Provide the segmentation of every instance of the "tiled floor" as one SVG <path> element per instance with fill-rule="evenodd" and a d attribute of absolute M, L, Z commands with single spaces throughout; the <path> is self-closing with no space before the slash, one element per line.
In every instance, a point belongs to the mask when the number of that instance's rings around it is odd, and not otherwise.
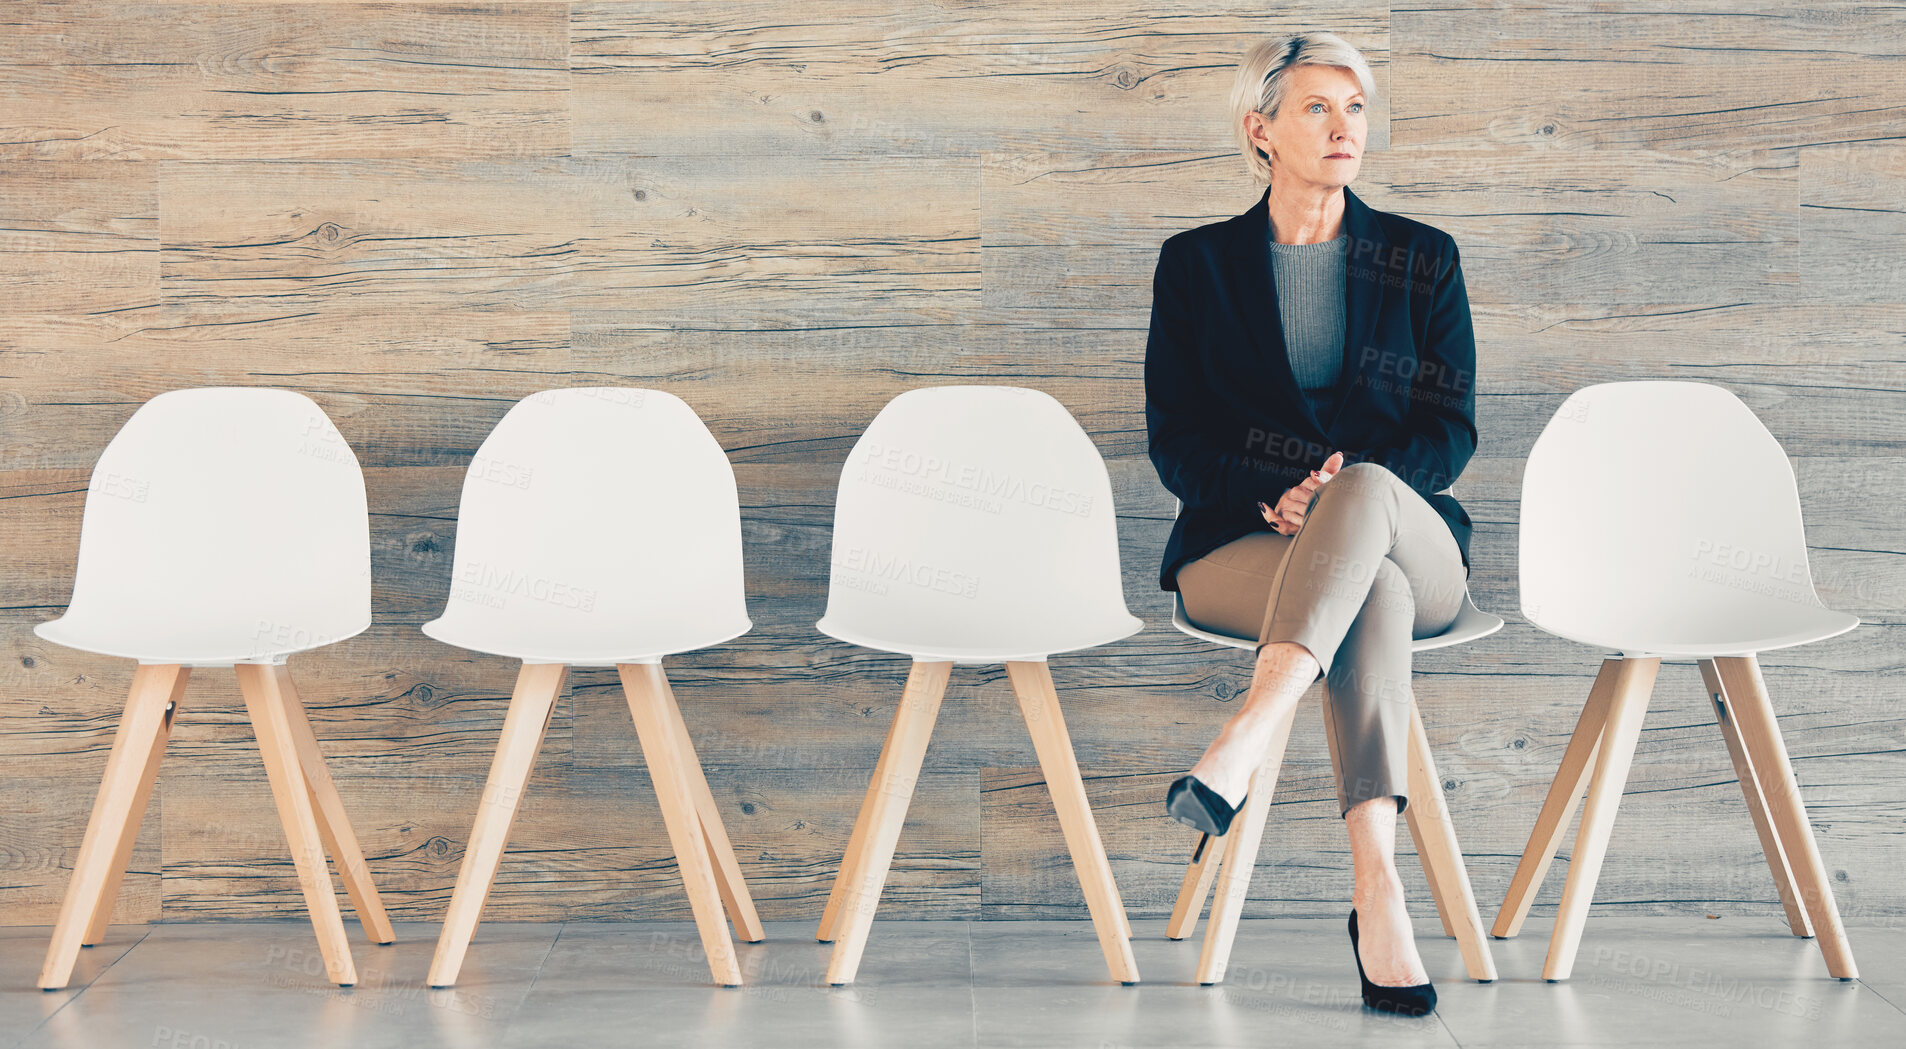
<path fill-rule="evenodd" d="M 104 945 L 84 951 L 71 988 L 45 993 L 33 987 L 49 929 L 0 928 L 0 1048 L 261 1049 L 298 1046 L 404 1047 L 631 1046 L 897 1047 L 978 1046 L 1080 1047 L 1317 1046 L 1725 1046 L 1906 1047 L 1906 928 L 1852 925 L 1848 931 L 1863 977 L 1851 983 L 1829 979 L 1814 941 L 1794 939 L 1777 918 L 1597 917 L 1590 921 L 1571 980 L 1555 985 L 1540 980 L 1549 920 L 1535 916 L 1516 940 L 1491 942 L 1502 979 L 1486 986 L 1465 980 L 1456 945 L 1430 920 L 1417 925 L 1420 946 L 1441 997 L 1436 1017 L 1397 1019 L 1363 1009 L 1341 919 L 1272 919 L 1243 923 L 1224 985 L 1203 989 L 1192 982 L 1199 941 L 1167 942 L 1160 919 L 1133 922 L 1142 984 L 1125 988 L 1109 980 L 1087 922 L 879 922 L 854 987 L 824 985 L 828 948 L 812 941 L 813 923 L 769 923 L 767 943 L 740 946 L 746 985 L 735 990 L 712 987 L 692 926 L 685 923 L 484 924 L 455 989 L 432 991 L 422 986 L 437 928 L 403 923 L 395 946 L 369 946 L 351 930 L 360 983 L 348 991 L 327 985 L 309 925 L 299 922 L 116 926 Z"/>

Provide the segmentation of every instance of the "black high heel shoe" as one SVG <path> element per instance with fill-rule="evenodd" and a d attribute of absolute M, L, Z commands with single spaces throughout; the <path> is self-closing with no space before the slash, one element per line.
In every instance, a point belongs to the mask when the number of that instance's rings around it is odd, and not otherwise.
<path fill-rule="evenodd" d="M 1166 801 L 1168 813 L 1177 820 L 1215 838 L 1225 835 L 1232 821 L 1244 803 L 1243 797 L 1235 807 L 1196 777 L 1187 775 L 1173 782 L 1168 790 Z"/>
<path fill-rule="evenodd" d="M 1370 1008 L 1411 1016 L 1420 1016 L 1432 1012 L 1438 999 L 1432 983 L 1402 986 L 1385 986 L 1372 983 L 1365 975 L 1358 950 L 1359 937 L 1356 912 L 1353 908 L 1349 916 L 1349 934 L 1358 969 L 1363 1000 Z"/>

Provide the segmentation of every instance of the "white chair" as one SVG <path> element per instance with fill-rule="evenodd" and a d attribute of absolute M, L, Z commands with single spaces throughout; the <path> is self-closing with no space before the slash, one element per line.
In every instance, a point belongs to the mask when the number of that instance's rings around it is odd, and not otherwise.
<path fill-rule="evenodd" d="M 1191 935 L 1215 879 L 1217 888 L 1196 974 L 1200 985 L 1222 982 L 1254 868 L 1292 722 L 1288 718 L 1275 729 L 1263 766 L 1256 772 L 1230 833 L 1213 843 L 1209 835 L 1200 834 L 1167 927 L 1167 938 L 1178 940 Z M 1457 938 L 1468 975 L 1481 983 L 1495 980 L 1497 973 L 1430 749 L 1420 710 L 1412 700 L 1408 764 L 1410 803 L 1404 812 L 1446 935 Z M 1466 587 L 1458 615 L 1444 633 L 1412 641 L 1412 653 L 1452 646 L 1485 637 L 1501 629 L 1505 621 L 1474 606 Z M 1195 626 L 1185 614 L 1181 592 L 1173 592 L 1172 623 L 1180 632 L 1219 645 L 1255 652 L 1259 639 L 1221 634 Z"/>
<path fill-rule="evenodd" d="M 723 907 L 744 940 L 760 941 L 763 930 L 661 663 L 661 657 L 722 643 L 748 631 L 738 494 L 725 453 L 690 406 L 672 394 L 650 389 L 574 388 L 534 393 L 511 408 L 474 455 L 462 489 L 451 589 L 443 615 L 421 627 L 428 636 L 459 647 L 523 661 L 427 981 L 433 988 L 453 985 L 504 851 L 508 833 L 555 703 L 571 666 L 617 667 L 714 981 L 730 987 L 742 983 L 737 957 L 723 921 Z"/>
<path fill-rule="evenodd" d="M 1569 396 L 1535 442 L 1526 465 L 1521 505 L 1520 589 L 1524 617 L 1545 631 L 1607 652 L 1492 931 L 1498 938 L 1516 935 L 1587 784 L 1587 796 L 1543 972 L 1550 982 L 1568 978 L 1661 659 L 1696 659 L 1794 935 L 1816 935 L 1831 975 L 1850 980 L 1858 976 L 1756 659 L 1757 653 L 1832 637 L 1859 625 L 1856 617 L 1824 608 L 1812 584 L 1794 474 L 1780 445 L 1746 406 L 1724 388 L 1697 382 L 1645 381 L 1592 385 Z"/>
<path fill-rule="evenodd" d="M 838 484 L 828 605 L 817 629 L 844 642 L 913 656 L 910 674 L 820 923 L 818 940 L 836 942 L 826 979 L 835 986 L 853 982 L 953 663 L 1004 664 L 1021 707 L 1111 974 L 1123 984 L 1139 981 L 1126 916 L 1090 810 L 1047 664 L 1048 655 L 1107 644 L 1143 628 L 1124 606 L 1110 478 L 1092 440 L 1058 401 L 1041 391 L 1013 387 L 954 385 L 910 390 L 889 401 L 854 445 Z"/>
<path fill-rule="evenodd" d="M 325 862 L 330 853 L 369 938 L 382 944 L 395 938 L 286 665 L 287 656 L 355 636 L 371 623 L 369 531 L 364 482 L 351 449 L 316 402 L 294 391 L 262 388 L 203 388 L 163 392 L 136 410 L 102 453 L 88 483 L 71 604 L 62 617 L 34 626 L 39 637 L 76 649 L 139 662 L 39 980 L 45 990 L 67 985 L 81 945 L 97 944 L 103 936 L 192 667 L 233 667 L 255 732 L 330 981 L 346 986 L 356 983 L 354 964 Z"/>

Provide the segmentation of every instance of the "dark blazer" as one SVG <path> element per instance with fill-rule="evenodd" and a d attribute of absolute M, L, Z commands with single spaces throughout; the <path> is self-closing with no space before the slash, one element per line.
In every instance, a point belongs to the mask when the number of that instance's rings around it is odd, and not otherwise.
<path fill-rule="evenodd" d="M 1269 262 L 1268 191 L 1242 215 L 1177 233 L 1163 243 L 1156 266 L 1145 368 L 1149 454 L 1163 482 L 1184 504 L 1166 544 L 1160 588 L 1173 591 L 1179 566 L 1249 532 L 1271 530 L 1255 503 L 1273 504 L 1335 451 L 1343 450 L 1346 464 L 1367 460 L 1386 466 L 1427 499 L 1449 525 L 1468 568 L 1471 520 L 1457 500 L 1443 492 L 1461 473 L 1476 447 L 1473 326 L 1455 242 L 1446 232 L 1404 216 L 1374 210 L 1344 188 L 1344 224 L 1350 240 L 1346 268 L 1346 338 L 1333 418 L 1317 419 L 1295 380 L 1285 346 Z"/>

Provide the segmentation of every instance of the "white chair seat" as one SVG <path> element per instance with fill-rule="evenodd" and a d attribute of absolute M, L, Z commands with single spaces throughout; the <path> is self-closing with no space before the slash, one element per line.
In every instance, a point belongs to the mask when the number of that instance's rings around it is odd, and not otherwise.
<path fill-rule="evenodd" d="M 442 614 L 421 626 L 427 636 L 461 648 L 531 662 L 592 666 L 645 662 L 729 641 L 752 628 L 746 609 L 738 494 L 731 466 L 719 444 L 690 405 L 663 390 L 589 386 L 539 392 L 514 405 L 478 449 L 464 481 L 451 586 Z"/>
<path fill-rule="evenodd" d="M 1820 606 L 1753 602 L 1713 608 L 1696 617 L 1662 615 L 1659 610 L 1637 609 L 1632 623 L 1619 633 L 1600 627 L 1574 628 L 1564 615 L 1551 614 L 1543 619 L 1542 629 L 1558 636 L 1632 658 L 1665 657 L 1701 659 L 1754 654 L 1818 641 L 1850 631 L 1861 623 L 1856 616 Z"/>
<path fill-rule="evenodd" d="M 253 662 L 282 664 L 289 654 L 338 642 L 363 632 L 371 623 L 370 616 L 340 632 L 320 636 L 289 631 L 284 634 L 256 620 L 244 623 L 210 623 L 198 620 L 130 621 L 118 617 L 106 622 L 69 615 L 34 625 L 34 633 L 41 638 L 77 650 L 157 664 L 175 664 L 204 667 Z M 273 643 L 273 635 L 288 638 L 282 643 Z"/>
<path fill-rule="evenodd" d="M 35 625 L 36 636 L 76 649 L 154 664 L 194 666 L 284 662 L 287 656 L 353 637 L 371 624 L 370 545 L 365 489 L 356 456 L 318 404 L 296 391 L 254 387 L 172 389 L 139 407 L 104 449 L 88 484 L 71 602 L 61 617 Z"/>
<path fill-rule="evenodd" d="M 1144 626 L 1124 605 L 1110 477 L 1094 443 L 1061 403 L 1041 391 L 1019 387 L 949 386 L 907 390 L 882 410 L 851 451 L 840 481 L 827 608 L 815 627 L 837 640 L 924 660 L 975 664 L 1044 661 L 1049 654 L 1087 649 L 1134 635 Z"/>
<path fill-rule="evenodd" d="M 665 656 L 717 645 L 746 633 L 753 625 L 745 616 L 723 624 L 705 622 L 624 622 L 612 624 L 585 622 L 587 615 L 568 622 L 555 617 L 543 622 L 501 622 L 494 619 L 459 620 L 453 612 L 421 625 L 426 636 L 464 649 L 535 663 L 561 663 L 573 666 L 611 666 L 616 664 L 653 662 Z"/>
<path fill-rule="evenodd" d="M 817 630 L 838 640 L 878 650 L 912 655 L 916 660 L 979 664 L 1045 660 L 1048 655 L 1100 646 L 1132 635 L 1143 629 L 1143 621 L 1127 613 L 1088 624 L 1068 624 L 1062 629 L 1047 628 L 1039 639 L 1041 647 L 1034 649 L 1023 647 L 1028 633 L 1016 625 L 988 624 L 967 624 L 966 637 L 948 639 L 946 623 L 920 624 L 913 630 L 906 624 L 886 624 L 878 631 L 854 628 L 824 616 L 817 624 Z"/>
<path fill-rule="evenodd" d="M 1650 380 L 1593 385 L 1574 392 L 1539 434 L 1525 465 L 1519 523 L 1519 566 L 1522 615 L 1548 633 L 1633 657 L 1705 658 L 1744 655 L 1821 640 L 1858 626 L 1856 617 L 1824 607 L 1813 585 L 1796 481 L 1785 450 L 1747 406 L 1725 388 L 1699 382 Z"/>
<path fill-rule="evenodd" d="M 1462 606 L 1456 618 L 1443 633 L 1412 641 L 1412 652 L 1420 652 L 1460 644 L 1493 634 L 1504 626 L 1504 619 L 1478 609 L 1465 591 Z M 1183 633 L 1219 645 L 1248 650 L 1256 649 L 1258 640 L 1211 632 L 1195 625 L 1186 616 L 1181 593 L 1174 592 L 1173 625 Z"/>

